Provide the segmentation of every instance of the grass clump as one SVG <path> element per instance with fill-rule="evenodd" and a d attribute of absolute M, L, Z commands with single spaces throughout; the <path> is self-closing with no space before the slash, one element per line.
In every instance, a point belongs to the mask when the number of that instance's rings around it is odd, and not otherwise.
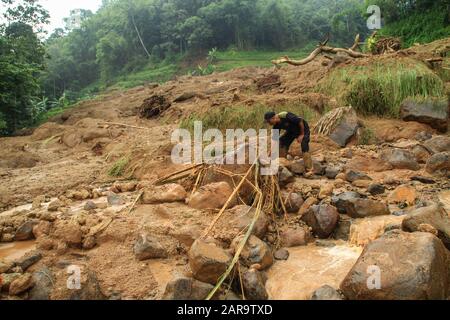
<path fill-rule="evenodd" d="M 440 98 L 445 96 L 445 88 L 442 80 L 422 63 L 407 58 L 402 60 L 390 61 L 392 60 L 380 61 L 369 65 L 357 66 L 347 66 L 335 69 L 319 84 L 317 89 L 321 92 L 331 96 L 335 96 L 340 103 L 353 106 L 357 112 L 363 115 L 373 115 L 391 117 L 398 117 L 401 103 L 407 98 Z"/>
<path fill-rule="evenodd" d="M 312 121 L 316 115 L 309 107 L 300 103 L 294 103 L 296 104 L 283 105 L 275 107 L 271 107 L 261 104 L 254 106 L 245 106 L 239 105 L 226 107 L 203 113 L 193 113 L 181 122 L 181 128 L 187 129 L 193 131 L 195 121 L 201 121 L 203 125 L 203 130 L 214 129 L 218 129 L 224 132 L 228 129 L 242 129 L 244 130 L 253 129 L 257 130 L 265 128 L 264 118 L 264 114 L 269 111 L 281 112 L 288 111 L 296 114 L 308 121 Z"/>
<path fill-rule="evenodd" d="M 129 161 L 129 157 L 123 157 L 121 158 L 113 164 L 113 166 L 109 169 L 108 174 L 111 177 L 119 177 L 124 175 L 126 167 L 128 166 L 130 159 Z"/>

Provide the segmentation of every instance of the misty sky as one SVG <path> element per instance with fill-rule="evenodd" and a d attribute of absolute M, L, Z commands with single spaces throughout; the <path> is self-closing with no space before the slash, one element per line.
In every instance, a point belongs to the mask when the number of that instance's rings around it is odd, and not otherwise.
<path fill-rule="evenodd" d="M 102 0 L 44 0 L 40 0 L 39 3 L 45 8 L 49 11 L 51 17 L 50 20 L 50 24 L 44 28 L 50 33 L 56 28 L 60 27 L 64 27 L 63 18 L 68 17 L 70 13 L 70 10 L 77 9 L 88 9 L 94 12 L 101 6 Z"/>

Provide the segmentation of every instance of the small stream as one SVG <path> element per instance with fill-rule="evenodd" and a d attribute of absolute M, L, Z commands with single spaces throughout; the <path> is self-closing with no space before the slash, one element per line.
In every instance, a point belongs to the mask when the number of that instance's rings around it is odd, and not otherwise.
<path fill-rule="evenodd" d="M 34 240 L 30 241 L 26 241 L 0 244 L 0 260 L 3 260 L 7 262 L 11 262 L 21 258 L 24 255 L 30 251 L 32 251 L 36 249 L 36 244 Z"/>

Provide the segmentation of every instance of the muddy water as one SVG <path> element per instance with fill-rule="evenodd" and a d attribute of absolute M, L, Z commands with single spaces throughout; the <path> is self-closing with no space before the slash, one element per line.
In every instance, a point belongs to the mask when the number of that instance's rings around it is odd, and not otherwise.
<path fill-rule="evenodd" d="M 25 241 L 21 242 L 16 242 L 4 244 L 0 244 L 0 259 L 3 260 L 11 262 L 20 258 L 28 252 L 36 249 L 36 246 L 35 241 Z"/>
<path fill-rule="evenodd" d="M 361 247 L 352 247 L 345 245 L 340 245 L 332 248 L 323 248 L 315 246 L 298 247 L 289 249 L 290 255 L 288 261 L 278 262 L 268 271 L 268 280 L 266 286 L 270 299 L 275 300 L 309 300 L 315 290 L 324 285 L 328 285 L 337 288 L 358 259 L 362 251 Z"/>

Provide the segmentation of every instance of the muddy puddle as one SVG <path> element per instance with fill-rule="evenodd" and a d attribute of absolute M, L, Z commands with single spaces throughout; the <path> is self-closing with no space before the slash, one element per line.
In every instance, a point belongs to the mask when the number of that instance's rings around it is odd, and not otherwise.
<path fill-rule="evenodd" d="M 36 249 L 36 245 L 35 241 L 25 241 L 21 242 L 17 242 L 2 244 L 0 244 L 0 260 L 8 261 L 9 262 L 19 259 L 27 253 Z"/>
<path fill-rule="evenodd" d="M 277 262 L 268 272 L 268 280 L 266 286 L 270 300 L 309 300 L 315 290 L 324 285 L 328 285 L 337 288 L 353 266 L 362 252 L 362 248 L 345 245 L 339 245 L 331 248 L 326 248 L 314 246 L 298 247 L 289 249 L 290 256 L 287 261 Z"/>

